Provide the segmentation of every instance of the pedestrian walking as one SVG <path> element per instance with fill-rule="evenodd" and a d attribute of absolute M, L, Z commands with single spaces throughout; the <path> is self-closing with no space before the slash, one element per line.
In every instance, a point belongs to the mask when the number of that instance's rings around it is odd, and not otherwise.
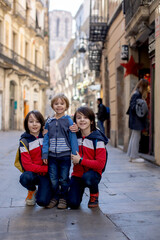
<path fill-rule="evenodd" d="M 133 91 L 132 95 L 131 96 L 129 108 L 127 112 L 127 113 L 129 116 L 129 128 L 132 130 L 130 139 L 127 153 L 130 158 L 130 161 L 133 162 L 144 162 L 144 159 L 139 157 L 139 153 L 138 155 L 139 149 L 139 144 L 141 135 L 141 131 L 146 128 L 147 120 L 147 115 L 148 111 L 146 101 L 145 103 L 146 96 L 147 98 L 148 81 L 145 79 L 141 79 L 137 84 Z M 144 109 L 139 108 L 141 107 L 138 102 L 139 101 L 140 103 L 141 99 L 143 99 Z M 144 113 L 144 114 L 141 113 L 145 112 Z"/>
<path fill-rule="evenodd" d="M 85 188 L 88 187 L 90 192 L 90 198 L 88 204 L 88 208 L 93 208 L 98 207 L 98 203 L 99 191 L 98 186 L 102 176 L 102 172 L 105 166 L 107 159 L 107 154 L 106 145 L 108 142 L 108 140 L 102 132 L 96 129 L 95 120 L 95 115 L 91 108 L 85 107 L 81 107 L 74 113 L 74 121 L 77 125 L 80 130 L 77 134 L 79 146 L 79 151 L 76 155 L 74 154 L 71 155 L 71 158 L 74 165 L 71 180 L 70 186 L 68 194 L 68 207 L 75 209 L 79 207 L 84 193 Z"/>
<path fill-rule="evenodd" d="M 42 153 L 42 158 L 45 164 L 48 164 L 48 170 L 52 186 L 53 197 L 50 202 L 47 208 L 53 208 L 58 204 L 58 209 L 63 209 L 67 208 L 67 203 L 66 201 L 69 184 L 69 174 L 71 163 L 71 151 L 74 155 L 78 149 L 78 144 L 76 134 L 70 131 L 69 128 L 73 123 L 72 119 L 67 115 L 65 115 L 65 111 L 69 108 L 69 101 L 67 97 L 63 94 L 58 94 L 53 98 L 51 102 L 51 106 L 55 112 L 55 116 L 47 120 L 45 127 L 48 131 L 45 135 L 44 138 Z"/>
<path fill-rule="evenodd" d="M 106 108 L 103 104 L 102 102 L 102 98 L 98 98 L 97 101 L 98 106 L 97 119 L 98 117 L 97 127 L 105 134 L 104 122 L 107 118 L 107 112 Z"/>
<path fill-rule="evenodd" d="M 20 184 L 28 190 L 28 195 L 26 199 L 26 205 L 35 205 L 36 202 L 40 206 L 46 206 L 49 204 L 51 197 L 51 185 L 48 174 L 48 166 L 44 164 L 41 158 L 41 153 L 43 142 L 43 138 L 42 131 L 45 123 L 44 119 L 42 115 L 39 111 L 30 111 L 25 118 L 24 123 L 25 132 L 21 135 L 20 142 L 20 149 L 21 161 L 24 171 L 20 177 Z M 24 144 L 24 142 L 27 142 L 28 148 Z M 35 187 L 38 186 L 38 189 Z"/>

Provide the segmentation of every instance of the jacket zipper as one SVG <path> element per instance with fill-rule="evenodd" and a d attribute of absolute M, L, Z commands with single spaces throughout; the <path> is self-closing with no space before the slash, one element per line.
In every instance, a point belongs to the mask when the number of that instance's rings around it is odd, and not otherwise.
<path fill-rule="evenodd" d="M 84 154 L 83 149 L 83 144 L 84 138 L 82 136 L 82 159 Z M 85 168 L 86 167 L 82 166 L 84 170 L 85 173 Z"/>
<path fill-rule="evenodd" d="M 55 153 L 57 157 L 57 141 L 58 127 L 58 121 L 56 119 L 56 136 L 55 141 L 56 139 L 55 146 Z"/>

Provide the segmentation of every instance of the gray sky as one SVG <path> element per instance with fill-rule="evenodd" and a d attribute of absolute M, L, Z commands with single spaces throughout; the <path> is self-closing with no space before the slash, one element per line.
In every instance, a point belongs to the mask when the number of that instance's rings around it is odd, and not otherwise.
<path fill-rule="evenodd" d="M 72 16 L 74 17 L 81 4 L 84 1 L 82 0 L 50 0 L 49 11 L 56 10 L 65 10 L 71 12 Z"/>

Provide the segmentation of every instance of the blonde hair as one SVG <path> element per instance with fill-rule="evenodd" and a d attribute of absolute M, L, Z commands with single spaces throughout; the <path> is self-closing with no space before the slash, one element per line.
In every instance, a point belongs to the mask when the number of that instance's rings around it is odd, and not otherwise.
<path fill-rule="evenodd" d="M 146 90 L 147 91 L 148 86 L 149 84 L 148 80 L 144 79 L 140 79 L 140 82 L 139 80 L 132 92 L 131 97 L 136 90 L 140 91 L 143 96 L 143 94 Z"/>
<path fill-rule="evenodd" d="M 64 94 L 60 93 L 61 94 L 57 94 L 56 97 L 55 95 L 51 101 L 51 105 L 52 109 L 53 107 L 54 102 L 58 100 L 59 98 L 64 101 L 65 101 L 66 105 L 66 111 L 69 107 L 69 100 L 68 99 Z"/>

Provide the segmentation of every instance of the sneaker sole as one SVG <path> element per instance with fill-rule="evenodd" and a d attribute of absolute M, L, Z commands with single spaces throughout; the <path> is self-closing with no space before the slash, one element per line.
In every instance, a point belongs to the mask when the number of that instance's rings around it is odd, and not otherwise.
<path fill-rule="evenodd" d="M 67 209 L 67 206 L 59 206 L 58 204 L 57 208 L 60 209 Z"/>
<path fill-rule="evenodd" d="M 29 206 L 33 206 L 37 203 L 35 202 L 27 202 L 26 200 L 26 205 Z"/>
<path fill-rule="evenodd" d="M 99 207 L 99 205 L 88 205 L 88 208 L 94 208 Z"/>

